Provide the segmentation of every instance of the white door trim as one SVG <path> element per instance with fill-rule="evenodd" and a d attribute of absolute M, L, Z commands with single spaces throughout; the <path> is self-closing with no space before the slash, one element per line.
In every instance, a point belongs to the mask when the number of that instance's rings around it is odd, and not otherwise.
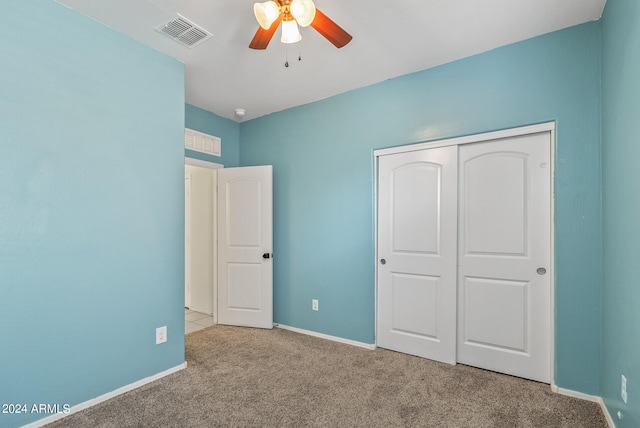
<path fill-rule="evenodd" d="M 555 122 L 547 122 L 538 124 L 477 134 L 406 145 L 374 150 L 373 155 L 373 165 L 374 177 L 373 181 L 374 199 L 374 240 L 375 244 L 374 257 L 374 304 L 376 309 L 374 315 L 374 342 L 377 347 L 378 334 L 377 330 L 378 316 L 377 312 L 378 302 L 378 239 L 377 231 L 378 227 L 378 161 L 380 156 L 455 145 L 469 144 L 544 132 L 550 132 L 551 158 L 551 187 L 550 191 L 551 199 L 550 203 L 551 209 L 550 215 L 551 229 L 550 233 L 551 237 L 550 243 L 551 269 L 553 275 L 550 279 L 550 292 L 551 296 L 550 307 L 550 344 L 551 360 L 550 374 L 551 384 L 555 385 L 555 276 L 555 221 L 554 217 L 555 207 L 555 130 L 556 126 Z"/>
<path fill-rule="evenodd" d="M 192 236 L 191 205 L 192 201 L 191 194 L 191 181 L 192 177 L 191 174 L 185 172 L 185 304 L 185 308 L 191 308 L 192 304 L 192 294 L 191 290 L 192 274 L 191 264 L 192 258 L 191 254 L 192 252 L 191 244 Z"/>
<path fill-rule="evenodd" d="M 217 272 L 218 267 L 217 264 L 217 237 L 218 233 L 217 228 L 217 174 L 215 170 L 224 168 L 224 165 L 192 158 L 185 157 L 184 160 L 185 165 L 189 165 L 201 167 L 214 170 L 213 196 L 212 218 L 213 224 L 213 249 L 212 253 L 213 257 L 213 293 L 213 300 L 212 304 L 213 312 L 213 322 L 217 324 L 218 320 L 217 306 L 218 294 Z"/>
<path fill-rule="evenodd" d="M 425 142 L 394 147 L 382 149 L 374 150 L 374 155 L 377 162 L 377 157 L 385 155 L 421 150 L 456 145 L 475 143 L 499 139 L 550 131 L 553 137 L 555 129 L 555 122 L 547 122 L 539 124 L 478 134 L 439 140 Z M 377 166 L 376 168 L 376 176 L 377 174 Z"/>
<path fill-rule="evenodd" d="M 185 165 L 190 165 L 202 167 L 210 169 L 217 169 L 224 168 L 224 165 L 212 162 L 197 159 L 185 157 Z"/>

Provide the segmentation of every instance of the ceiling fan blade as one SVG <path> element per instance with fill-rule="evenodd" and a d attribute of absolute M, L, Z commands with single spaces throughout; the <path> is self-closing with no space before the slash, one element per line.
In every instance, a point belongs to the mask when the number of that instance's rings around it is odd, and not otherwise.
<path fill-rule="evenodd" d="M 252 40 L 249 46 L 249 48 L 260 50 L 266 49 L 275 32 L 279 25 L 282 20 L 282 14 L 280 14 L 276 20 L 272 24 L 268 30 L 266 30 L 261 27 L 259 27 Z"/>
<path fill-rule="evenodd" d="M 312 27 L 338 48 L 342 47 L 349 43 L 352 39 L 352 36 L 334 22 L 318 9 L 316 9 L 316 14 L 314 19 L 311 24 Z"/>

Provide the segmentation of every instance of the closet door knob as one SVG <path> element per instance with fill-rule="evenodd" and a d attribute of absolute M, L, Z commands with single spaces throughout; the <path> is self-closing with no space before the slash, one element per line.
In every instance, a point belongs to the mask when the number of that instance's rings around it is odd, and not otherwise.
<path fill-rule="evenodd" d="M 382 265 L 386 264 L 386 260 L 384 258 L 380 260 L 380 262 Z"/>
<path fill-rule="evenodd" d="M 546 273 L 546 269 L 543 267 L 539 267 L 536 272 L 540 275 L 545 275 Z"/>

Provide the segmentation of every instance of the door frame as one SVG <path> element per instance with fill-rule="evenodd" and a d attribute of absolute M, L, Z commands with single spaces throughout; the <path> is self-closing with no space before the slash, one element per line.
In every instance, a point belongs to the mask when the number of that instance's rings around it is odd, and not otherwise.
<path fill-rule="evenodd" d="M 550 371 L 551 387 L 556 389 L 555 380 L 555 302 L 555 261 L 554 246 L 555 222 L 554 218 L 555 184 L 555 121 L 465 136 L 441 139 L 374 150 L 373 152 L 374 190 L 374 240 L 375 244 L 374 255 L 374 335 L 376 348 L 378 343 L 378 334 L 377 330 L 378 320 L 378 201 L 379 160 L 380 156 L 451 146 L 457 146 L 466 144 L 486 142 L 493 140 L 546 132 L 550 132 L 550 171 L 551 177 L 550 200 L 550 222 L 551 226 L 550 235 L 550 257 L 551 261 L 550 290 Z"/>
<path fill-rule="evenodd" d="M 217 325 L 218 319 L 217 303 L 218 299 L 218 290 L 217 271 L 218 267 L 217 262 L 217 255 L 218 251 L 217 244 L 217 237 L 218 233 L 217 228 L 217 207 L 218 203 L 217 198 L 217 185 L 213 185 L 213 190 L 214 194 L 212 199 L 213 203 L 212 210 L 213 234 L 212 244 L 213 270 L 214 274 L 212 280 L 213 294 L 213 322 Z M 224 168 L 224 165 L 212 162 L 186 157 L 185 157 L 184 164 L 214 170 L 214 176 L 215 184 L 217 184 L 217 174 L 216 170 Z"/>
<path fill-rule="evenodd" d="M 191 205 L 192 201 L 191 196 L 191 174 L 188 174 L 185 168 L 185 221 L 184 219 L 185 227 L 185 283 L 185 300 L 184 307 L 190 309 L 191 307 L 192 294 L 190 281 L 192 281 L 192 270 L 190 265 L 192 257 L 191 241 L 192 237 Z M 188 193 L 186 184 L 187 178 L 189 180 Z M 187 294 L 187 284 L 189 282 L 189 290 Z M 187 245 L 187 238 L 189 236 L 189 244 Z M 189 281 L 186 281 L 188 277 Z"/>

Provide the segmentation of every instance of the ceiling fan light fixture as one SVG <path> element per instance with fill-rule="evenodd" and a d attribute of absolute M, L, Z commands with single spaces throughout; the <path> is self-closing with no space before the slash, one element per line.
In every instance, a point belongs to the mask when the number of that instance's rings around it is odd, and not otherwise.
<path fill-rule="evenodd" d="M 298 26 L 310 26 L 337 48 L 342 48 L 350 42 L 353 37 L 322 12 L 316 8 L 313 0 L 276 0 L 254 4 L 254 13 L 260 25 L 249 45 L 250 49 L 262 50 L 266 49 L 282 22 L 281 42 L 286 44 L 298 42 L 302 39 Z M 276 6 L 279 12 L 276 17 Z"/>
<path fill-rule="evenodd" d="M 274 1 L 267 1 L 260 3 L 254 3 L 254 14 L 259 24 L 263 29 L 268 30 L 276 19 L 279 17 L 280 11 L 278 4 Z"/>
<path fill-rule="evenodd" d="M 295 18 L 298 24 L 302 27 L 306 27 L 310 25 L 314 19 L 316 14 L 316 10 L 314 2 L 311 0 L 292 0 L 290 4 L 290 11 L 291 15 Z"/>
<path fill-rule="evenodd" d="M 282 22 L 282 29 L 281 42 L 286 44 L 299 42 L 301 39 L 301 35 L 298 28 L 298 25 L 295 20 L 291 20 Z"/>

